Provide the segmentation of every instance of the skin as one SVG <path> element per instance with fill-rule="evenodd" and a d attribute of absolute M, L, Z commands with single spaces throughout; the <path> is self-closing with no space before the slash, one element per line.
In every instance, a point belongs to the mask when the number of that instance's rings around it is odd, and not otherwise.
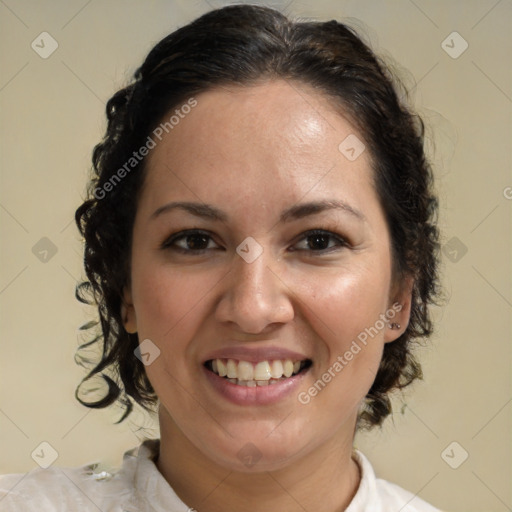
<path fill-rule="evenodd" d="M 393 282 L 389 231 L 373 184 L 369 150 L 350 162 L 337 147 L 351 133 L 364 140 L 347 119 L 335 111 L 333 103 L 307 85 L 275 80 L 248 87 L 219 88 L 196 95 L 197 104 L 151 152 L 133 230 L 131 281 L 125 292 L 123 312 L 127 330 L 155 343 L 162 353 L 145 369 L 160 401 L 161 451 L 156 465 L 184 502 L 202 512 L 234 510 L 311 510 L 329 512 L 344 510 L 356 492 L 360 479 L 358 466 L 351 457 L 358 409 L 374 380 L 385 343 L 391 343 L 404 332 L 409 319 L 412 282 Z M 297 391 L 273 405 L 235 405 L 218 394 L 204 377 L 201 368 L 203 357 L 215 348 L 246 346 L 280 346 L 304 354 L 314 362 Z M 403 309 L 391 320 L 400 324 L 400 329 L 385 327 L 306 405 L 299 402 L 297 394 L 309 389 L 361 333 L 397 302 Z M 282 211 L 294 205 L 327 199 L 341 200 L 364 216 L 364 221 L 345 210 L 331 209 L 286 222 L 278 220 Z M 200 218 L 177 208 L 154 217 L 155 210 L 172 201 L 204 202 L 224 211 L 228 219 L 221 221 Z M 177 240 L 173 246 L 190 250 L 187 255 L 161 245 L 172 235 L 191 228 L 208 232 L 202 255 L 191 251 L 198 238 Z M 262 254 L 249 264 L 235 250 L 250 235 L 264 248 Z M 261 458 L 250 468 L 236 455 L 250 441 Z M 313 228 L 334 234 L 322 245 L 303 233 Z M 340 246 L 336 235 L 348 242 Z"/>

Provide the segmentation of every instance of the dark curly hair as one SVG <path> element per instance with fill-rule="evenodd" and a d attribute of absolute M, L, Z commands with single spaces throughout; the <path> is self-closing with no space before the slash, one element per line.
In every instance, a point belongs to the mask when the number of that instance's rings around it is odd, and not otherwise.
<path fill-rule="evenodd" d="M 228 84 L 250 85 L 274 79 L 307 84 L 331 99 L 333 106 L 354 123 L 362 136 L 371 156 L 375 185 L 391 234 L 394 281 L 400 283 L 407 275 L 414 278 L 410 321 L 406 330 L 395 342 L 386 344 L 378 373 L 359 414 L 357 428 L 368 428 L 380 424 L 391 411 L 389 392 L 405 387 L 422 376 L 420 367 L 412 352 L 413 340 L 430 336 L 433 330 L 428 305 L 434 304 L 438 291 L 438 258 L 437 201 L 433 192 L 432 171 L 424 153 L 424 124 L 401 99 L 403 87 L 386 66 L 358 36 L 354 30 L 338 22 L 294 22 L 274 9 L 245 5 L 234 5 L 211 11 L 167 36 L 152 49 L 129 85 L 115 93 L 106 106 L 108 125 L 105 136 L 93 151 L 94 174 L 88 185 L 87 198 L 75 213 L 77 226 L 85 240 L 84 265 L 88 280 L 77 285 L 77 299 L 98 307 L 99 322 L 90 322 L 81 328 L 95 331 L 93 339 L 80 345 L 76 360 L 90 369 L 76 390 L 77 400 L 90 407 L 102 408 L 119 400 L 126 408 L 119 422 L 129 414 L 136 402 L 147 410 L 158 401 L 142 363 L 133 353 L 139 343 L 137 335 L 126 332 L 121 315 L 123 290 L 129 282 L 132 231 L 139 195 L 144 178 L 145 158 L 139 158 L 129 173 L 118 173 L 134 155 L 134 150 L 143 146 L 164 117 L 179 105 L 199 93 Z M 99 377 L 108 385 L 104 395 L 96 401 L 84 401 L 79 394 L 85 382 Z M 83 349 L 101 346 L 101 359 L 88 360 L 81 354 Z"/>

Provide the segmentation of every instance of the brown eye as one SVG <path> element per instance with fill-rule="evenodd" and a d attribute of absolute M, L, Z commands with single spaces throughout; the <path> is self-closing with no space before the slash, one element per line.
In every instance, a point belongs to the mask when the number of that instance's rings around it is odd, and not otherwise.
<path fill-rule="evenodd" d="M 173 250 L 184 253 L 202 253 L 212 247 L 208 247 L 211 242 L 216 245 L 209 234 L 205 232 L 197 230 L 186 230 L 188 231 L 183 231 L 172 236 L 163 243 L 161 247 L 162 249 Z"/>
<path fill-rule="evenodd" d="M 340 236 L 324 230 L 313 230 L 305 233 L 301 241 L 306 241 L 305 247 L 297 249 L 308 251 L 321 253 L 330 252 L 340 247 L 347 247 L 348 243 Z"/>

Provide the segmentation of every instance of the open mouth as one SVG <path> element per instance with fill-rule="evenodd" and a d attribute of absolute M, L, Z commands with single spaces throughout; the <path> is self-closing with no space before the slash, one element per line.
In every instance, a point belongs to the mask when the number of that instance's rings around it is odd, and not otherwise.
<path fill-rule="evenodd" d="M 249 387 L 266 386 L 278 383 L 306 371 L 312 365 L 312 361 L 309 359 L 298 361 L 294 361 L 290 359 L 282 360 L 261 361 L 256 363 L 242 360 L 228 359 L 212 359 L 205 362 L 204 365 L 210 371 L 236 385 Z"/>

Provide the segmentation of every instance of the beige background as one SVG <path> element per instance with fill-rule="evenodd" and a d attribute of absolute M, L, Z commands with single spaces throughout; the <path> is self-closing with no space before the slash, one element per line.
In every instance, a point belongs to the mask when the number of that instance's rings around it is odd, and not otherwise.
<path fill-rule="evenodd" d="M 347 0 L 306 2 L 297 0 L 290 2 L 286 12 L 303 17 L 345 20 L 360 28 L 376 50 L 397 60 L 408 85 L 415 85 L 415 104 L 428 121 L 440 196 L 444 251 L 442 272 L 448 303 L 436 311 L 437 335 L 422 351 L 425 378 L 397 404 L 393 420 L 389 419 L 382 431 L 359 436 L 355 443 L 371 459 L 379 475 L 406 488 L 438 506 L 456 512 L 512 510 L 511 431 L 511 215 L 512 199 L 511 152 L 511 40 L 512 3 L 508 0 L 453 1 L 431 0 Z M 1 320 L 0 472 L 26 472 L 37 467 L 30 454 L 44 440 L 58 452 L 57 466 L 77 465 L 102 459 L 106 465 L 119 465 L 123 451 L 138 444 L 143 435 L 158 435 L 143 417 L 116 427 L 112 422 L 116 411 L 90 411 L 77 404 L 72 394 L 83 372 L 72 361 L 78 340 L 77 327 L 92 315 L 74 299 L 74 286 L 82 274 L 80 241 L 72 219 L 83 192 L 92 148 L 104 133 L 104 103 L 128 78 L 150 48 L 164 35 L 210 9 L 228 3 L 220 1 L 90 1 L 82 0 L 45 2 L 0 0 L 1 220 L 0 304 Z M 42 31 L 48 31 L 60 46 L 51 56 L 43 60 L 30 46 Z M 440 44 L 456 30 L 470 47 L 454 60 Z M 44 263 L 33 248 L 43 236 L 51 240 L 58 251 Z M 469 458 L 455 470 L 443 460 L 442 453 L 454 440 L 459 444 L 444 457 L 455 466 L 467 450 Z M 134 432 L 141 421 L 146 421 L 149 430 Z M 462 40 L 454 39 L 454 51 L 460 49 Z"/>

